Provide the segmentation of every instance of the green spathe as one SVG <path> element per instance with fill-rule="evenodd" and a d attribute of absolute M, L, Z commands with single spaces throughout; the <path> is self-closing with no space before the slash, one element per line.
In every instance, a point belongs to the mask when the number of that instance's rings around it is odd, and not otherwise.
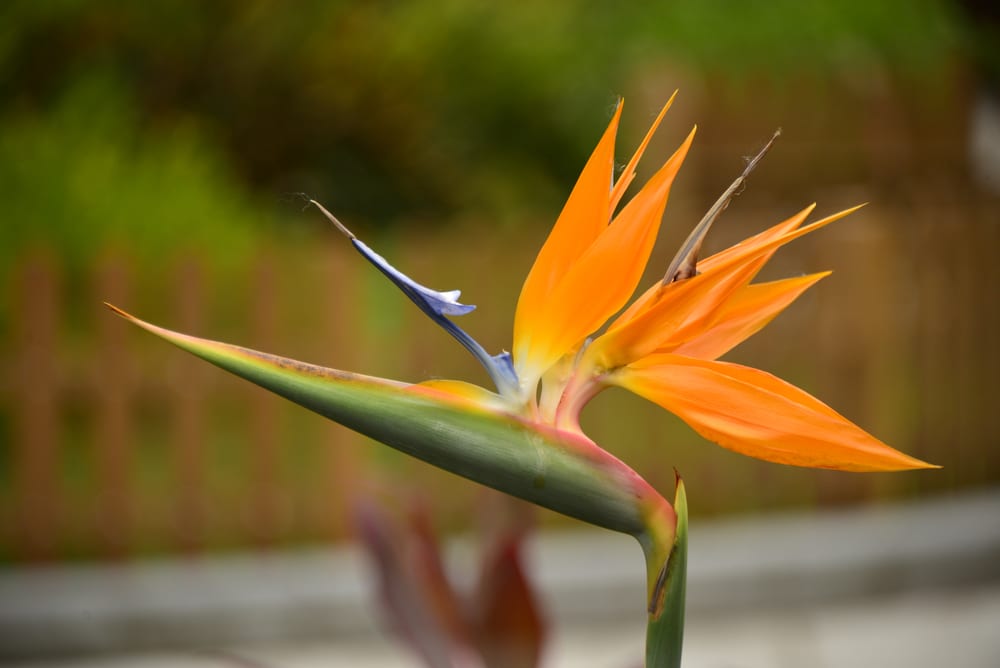
<path fill-rule="evenodd" d="M 639 475 L 585 437 L 526 422 L 518 417 L 397 382 L 325 368 L 282 357 L 174 332 L 145 322 L 116 309 L 119 314 L 148 331 L 201 358 L 345 426 L 428 463 L 474 481 L 594 525 L 636 536 L 644 532 L 648 515 L 665 502 Z"/>

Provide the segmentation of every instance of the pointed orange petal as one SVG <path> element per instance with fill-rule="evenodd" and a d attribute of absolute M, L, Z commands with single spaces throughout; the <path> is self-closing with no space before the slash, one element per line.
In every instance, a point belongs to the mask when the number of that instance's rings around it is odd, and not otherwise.
<path fill-rule="evenodd" d="M 658 352 L 671 352 L 685 356 L 711 360 L 721 356 L 760 330 L 809 288 L 832 272 L 822 272 L 806 276 L 744 286 L 725 303 L 709 327 L 700 331 L 692 331 L 684 326 L 674 337 L 677 343 L 672 343 L 669 347 L 661 346 Z"/>
<path fill-rule="evenodd" d="M 526 337 L 537 317 L 547 306 L 551 292 L 562 277 L 609 224 L 611 213 L 609 204 L 610 190 L 613 177 L 615 137 L 623 105 L 620 103 L 608 127 L 584 168 L 562 211 L 535 261 L 523 285 L 515 313 L 514 334 L 515 342 Z"/>
<path fill-rule="evenodd" d="M 671 106 L 677 94 L 676 90 L 663 107 L 646 134 L 640 145 L 614 185 L 610 199 L 610 212 L 614 212 L 625 192 L 635 176 L 635 171 L 639 161 L 667 111 Z"/>
<path fill-rule="evenodd" d="M 906 455 L 884 444 L 806 392 L 772 375 L 756 369 L 723 362 L 700 360 L 663 353 L 623 369 L 607 379 L 656 403 L 677 415 L 702 436 L 728 449 L 762 460 L 791 465 L 852 471 L 887 471 L 937 467 Z"/>
<path fill-rule="evenodd" d="M 637 285 L 654 244 L 671 185 L 692 143 L 695 131 L 693 130 L 683 144 L 574 264 L 545 302 L 545 309 L 537 312 L 529 330 L 521 330 L 514 344 L 514 361 L 522 378 L 541 374 L 561 357 L 576 347 L 625 304 Z"/>
<path fill-rule="evenodd" d="M 700 268 L 704 273 L 727 270 L 762 256 L 768 257 L 781 246 L 837 221 L 862 208 L 864 204 L 843 210 L 803 227 L 793 224 L 796 219 L 812 210 L 812 205 L 792 218 L 764 232 L 748 239 L 707 259 Z"/>
<path fill-rule="evenodd" d="M 639 307 L 630 309 L 587 349 L 587 362 L 598 368 L 611 369 L 626 365 L 652 353 L 675 335 L 681 327 L 706 327 L 734 292 L 747 284 L 776 249 L 788 242 L 840 219 L 858 208 L 853 207 L 801 228 L 774 234 L 778 228 L 789 225 L 796 217 L 718 254 L 723 256 L 708 264 L 702 273 L 692 278 L 663 285 L 657 284 L 641 297 Z"/>
<path fill-rule="evenodd" d="M 799 228 L 816 207 L 815 202 L 787 219 L 726 249 L 718 252 L 698 262 L 698 272 L 705 272 L 731 259 L 736 255 L 767 244 Z M 774 247 L 766 256 L 768 260 L 778 248 Z"/>
<path fill-rule="evenodd" d="M 734 255 L 738 250 L 742 250 L 768 242 L 798 228 L 816 206 L 813 204 L 786 220 L 731 247 L 698 262 L 697 266 L 699 273 L 704 273 Z M 657 282 L 633 303 L 610 325 L 609 329 L 615 328 L 634 318 L 641 312 L 646 309 L 658 298 L 661 288 L 661 283 Z M 777 249 L 773 249 L 769 254 L 765 255 L 763 265 Z"/>
<path fill-rule="evenodd" d="M 706 327 L 734 292 L 747 284 L 759 269 L 759 264 L 751 262 L 725 271 L 718 270 L 664 286 L 658 284 L 649 292 L 644 308 L 635 313 L 630 320 L 613 326 L 595 340 L 586 350 L 582 364 L 596 368 L 608 370 L 624 366 L 649 355 L 672 340 L 683 327 L 694 329 Z"/>

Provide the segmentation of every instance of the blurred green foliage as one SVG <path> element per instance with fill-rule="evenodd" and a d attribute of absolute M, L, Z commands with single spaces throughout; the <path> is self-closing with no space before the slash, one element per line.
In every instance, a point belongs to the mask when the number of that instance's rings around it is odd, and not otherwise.
<path fill-rule="evenodd" d="M 274 1 L 191 3 L 156 0 L 140 3 L 13 0 L 0 9 L 0 196 L 4 197 L 8 249 L 43 237 L 70 256 L 84 256 L 110 240 L 153 251 L 182 243 L 235 249 L 273 216 L 284 193 L 304 190 L 332 204 L 347 218 L 375 223 L 438 221 L 466 212 L 487 211 L 493 220 L 516 220 L 527 211 L 556 209 L 604 122 L 604 114 L 630 81 L 664 67 L 696 67 L 739 82 L 751 76 L 781 76 L 803 70 L 836 72 L 886 66 L 929 85 L 946 74 L 945 66 L 962 41 L 961 22 L 944 0 L 737 3 L 718 0 L 696 3 L 596 3 L 568 0 L 527 5 L 460 0 L 393 2 Z M 247 193 L 264 192 L 262 204 Z"/>
<path fill-rule="evenodd" d="M 247 193 L 227 168 L 225 159 L 190 127 L 176 122 L 154 134 L 140 132 L 127 94 L 111 80 L 94 78 L 79 80 L 53 106 L 42 115 L 12 114 L 0 128 L 0 200 L 4 201 L 5 243 L 0 246 L 0 267 L 26 247 L 43 246 L 60 254 L 70 270 L 79 269 L 107 247 L 127 249 L 141 265 L 162 257 L 164 252 L 186 247 L 219 249 L 217 261 L 222 266 L 243 258 L 262 218 L 250 204 Z"/>

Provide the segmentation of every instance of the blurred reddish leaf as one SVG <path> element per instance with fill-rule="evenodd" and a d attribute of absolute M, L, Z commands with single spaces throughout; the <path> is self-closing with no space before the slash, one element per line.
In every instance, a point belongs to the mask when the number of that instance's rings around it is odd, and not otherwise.
<path fill-rule="evenodd" d="M 490 668 L 531 668 L 539 664 L 545 633 L 545 625 L 533 590 L 522 563 L 521 548 L 531 515 L 506 499 L 489 504 L 484 513 L 485 543 L 476 590 L 467 605 L 448 579 L 439 545 L 425 509 L 421 504 L 413 502 L 401 518 L 394 517 L 368 499 L 355 504 L 355 522 L 360 537 L 372 557 L 377 572 L 381 603 L 394 632 L 420 655 L 428 666 L 455 668 L 486 666 Z"/>
<path fill-rule="evenodd" d="M 396 521 L 373 503 L 361 500 L 355 506 L 355 522 L 361 539 L 375 563 L 382 607 L 394 632 L 420 655 L 429 666 L 455 668 L 477 667 L 484 665 L 469 641 L 470 634 L 460 609 L 460 604 L 444 572 L 439 551 L 426 518 L 419 510 L 407 517 L 405 523 Z"/>
<path fill-rule="evenodd" d="M 477 643 L 486 664 L 492 668 L 519 668 L 539 665 L 545 634 L 545 625 L 532 587 L 522 565 L 521 550 L 523 532 L 503 535 L 484 556 L 477 595 L 474 602 L 477 615 Z"/>

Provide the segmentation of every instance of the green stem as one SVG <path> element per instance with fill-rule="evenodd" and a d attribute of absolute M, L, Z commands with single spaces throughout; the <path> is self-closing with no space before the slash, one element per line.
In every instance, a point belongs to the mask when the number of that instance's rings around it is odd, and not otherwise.
<path fill-rule="evenodd" d="M 687 503 L 683 482 L 678 478 L 673 510 L 676 514 L 676 526 L 660 521 L 658 517 L 651 518 L 646 531 L 638 537 L 644 551 L 647 566 L 648 612 L 646 643 L 646 668 L 678 668 L 681 664 L 685 606 L 687 549 Z"/>

